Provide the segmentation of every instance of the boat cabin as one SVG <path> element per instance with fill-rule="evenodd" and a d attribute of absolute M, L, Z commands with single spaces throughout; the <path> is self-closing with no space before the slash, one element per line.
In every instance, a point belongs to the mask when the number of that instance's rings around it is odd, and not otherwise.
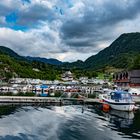
<path fill-rule="evenodd" d="M 115 92 L 111 92 L 110 94 L 110 97 L 111 99 L 119 102 L 121 100 L 129 101 L 132 100 L 131 94 L 127 92 L 123 91 L 119 91 Z"/>

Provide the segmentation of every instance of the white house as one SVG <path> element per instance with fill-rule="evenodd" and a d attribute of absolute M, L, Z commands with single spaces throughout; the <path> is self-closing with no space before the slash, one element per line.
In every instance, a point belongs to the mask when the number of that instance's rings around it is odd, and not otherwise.
<path fill-rule="evenodd" d="M 73 76 L 71 72 L 70 71 L 66 71 L 66 72 L 62 74 L 61 79 L 64 81 L 72 81 L 73 80 Z"/>

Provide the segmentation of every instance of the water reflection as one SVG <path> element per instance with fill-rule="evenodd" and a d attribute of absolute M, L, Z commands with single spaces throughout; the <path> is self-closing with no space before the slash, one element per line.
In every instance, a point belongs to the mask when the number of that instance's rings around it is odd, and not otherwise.
<path fill-rule="evenodd" d="M 115 131 L 124 138 L 131 139 L 129 138 L 134 139 L 140 139 L 140 111 L 134 112 L 128 112 L 113 110 L 113 109 L 111 110 L 107 113 L 102 111 L 103 114 L 102 115 L 108 119 L 108 122 L 107 127 L 111 129 L 113 131 Z"/>
<path fill-rule="evenodd" d="M 133 125 L 134 113 L 132 112 L 128 112 L 113 110 L 112 109 L 109 113 L 109 117 L 110 121 L 109 119 L 110 123 L 111 123 L 115 124 L 117 128 L 127 128 L 131 127 L 132 123 Z"/>
<path fill-rule="evenodd" d="M 14 113 L 18 107 L 19 106 L 11 105 L 0 105 L 0 118 L 1 118 Z"/>
<path fill-rule="evenodd" d="M 136 112 L 124 112 L 112 110 L 107 113 L 104 112 L 95 106 L 90 106 L 92 107 L 86 106 L 77 105 L 63 106 L 49 106 L 43 105 L 39 106 L 29 106 L 9 105 L 0 106 L 0 139 L 5 140 L 12 140 L 10 139 L 18 140 L 22 139 L 27 140 L 95 140 L 128 140 L 129 138 L 134 139 L 140 139 L 140 111 Z"/>

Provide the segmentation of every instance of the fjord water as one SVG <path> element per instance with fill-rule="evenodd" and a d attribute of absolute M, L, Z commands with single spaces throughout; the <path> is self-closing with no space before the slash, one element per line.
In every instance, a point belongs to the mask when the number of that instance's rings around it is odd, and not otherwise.
<path fill-rule="evenodd" d="M 94 106 L 89 106 L 74 105 L 66 106 L 24 106 L 7 105 L 3 106 L 0 106 L 0 140 L 121 140 L 136 139 L 136 140 L 140 139 L 140 111 L 134 112 L 124 112 L 112 110 L 110 112 L 106 113 Z"/>

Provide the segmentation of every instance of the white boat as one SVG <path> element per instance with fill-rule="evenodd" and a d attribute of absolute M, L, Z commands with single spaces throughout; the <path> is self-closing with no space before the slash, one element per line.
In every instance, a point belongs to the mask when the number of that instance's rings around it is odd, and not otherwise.
<path fill-rule="evenodd" d="M 134 100 L 139 100 L 140 98 L 140 88 L 129 88 L 128 91 L 131 95 Z"/>
<path fill-rule="evenodd" d="M 135 102 L 132 101 L 132 99 L 131 94 L 125 91 L 114 91 L 110 93 L 109 93 L 107 97 L 103 97 L 103 102 L 107 103 L 110 107 L 117 110 L 126 111 L 133 111 L 135 108 Z"/>

